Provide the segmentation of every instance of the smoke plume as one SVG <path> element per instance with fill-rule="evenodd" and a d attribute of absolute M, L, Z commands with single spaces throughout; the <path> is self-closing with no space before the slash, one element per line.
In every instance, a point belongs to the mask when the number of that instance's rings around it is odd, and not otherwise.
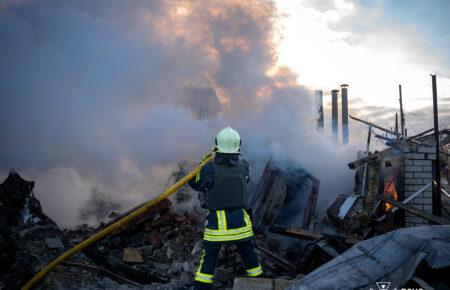
<path fill-rule="evenodd" d="M 278 67 L 275 38 L 278 15 L 274 4 L 268 1 L 63 1 L 5 1 L 0 6 L 0 122 L 0 173 L 14 167 L 28 178 L 36 181 L 35 193 L 41 200 L 45 211 L 62 226 L 72 226 L 80 222 L 78 214 L 90 198 L 92 191 L 105 193 L 101 201 L 125 209 L 144 201 L 163 190 L 171 173 L 182 160 L 196 161 L 208 151 L 218 130 L 228 125 L 239 131 L 243 140 L 242 154 L 252 163 L 252 180 L 256 181 L 270 155 L 276 158 L 292 157 L 321 180 L 319 207 L 324 207 L 335 195 L 352 190 L 352 174 L 345 164 L 354 157 L 352 146 L 337 147 L 325 133 L 316 131 L 317 109 L 311 93 L 297 82 L 297 76 L 285 67 Z M 220 112 L 202 119 L 196 110 L 186 105 L 188 87 L 212 88 L 220 104 Z"/>

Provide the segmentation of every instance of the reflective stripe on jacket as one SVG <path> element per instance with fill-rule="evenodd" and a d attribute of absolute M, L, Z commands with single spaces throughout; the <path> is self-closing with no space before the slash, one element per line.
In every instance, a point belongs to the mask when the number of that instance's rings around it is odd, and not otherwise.
<path fill-rule="evenodd" d="M 217 211 L 211 210 L 205 222 L 204 240 L 212 242 L 221 242 L 245 240 L 253 237 L 253 232 L 250 217 L 244 209 L 240 208 L 241 209 L 215 210 Z"/>

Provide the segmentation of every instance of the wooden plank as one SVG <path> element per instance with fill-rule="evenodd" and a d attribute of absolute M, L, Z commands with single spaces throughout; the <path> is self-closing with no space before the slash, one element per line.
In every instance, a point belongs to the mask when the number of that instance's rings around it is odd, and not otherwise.
<path fill-rule="evenodd" d="M 321 233 L 314 232 L 306 230 L 299 228 L 288 228 L 276 227 L 272 227 L 271 226 L 270 231 L 277 233 L 283 234 L 294 237 L 306 240 L 316 240 L 322 238 L 324 235 Z"/>
<path fill-rule="evenodd" d="M 450 221 L 446 219 L 433 215 L 403 203 L 392 199 L 392 198 L 382 195 L 375 195 L 375 198 L 388 203 L 406 211 L 431 221 L 437 224 L 444 225 L 449 225 Z"/>

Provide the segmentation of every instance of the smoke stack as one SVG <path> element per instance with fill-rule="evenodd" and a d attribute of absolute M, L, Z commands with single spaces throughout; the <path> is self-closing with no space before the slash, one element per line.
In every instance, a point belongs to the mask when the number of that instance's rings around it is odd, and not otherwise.
<path fill-rule="evenodd" d="M 316 101 L 319 108 L 318 111 L 319 116 L 317 122 L 317 126 L 319 129 L 323 129 L 324 128 L 324 124 L 323 105 L 323 94 L 322 90 L 317 90 L 315 91 Z"/>
<path fill-rule="evenodd" d="M 395 132 L 398 133 L 399 133 L 398 129 L 399 131 L 398 120 L 398 115 L 396 112 L 395 117 Z M 398 140 L 398 135 L 397 138 Z"/>
<path fill-rule="evenodd" d="M 341 87 L 341 92 L 342 104 L 341 102 L 342 110 L 342 134 L 343 144 L 347 144 L 349 140 L 348 116 L 348 88 L 347 90 L 348 86 L 347 84 L 342 84 Z"/>
<path fill-rule="evenodd" d="M 338 94 L 337 96 L 338 90 L 337 91 L 336 89 L 331 91 L 332 95 L 332 131 L 336 141 L 337 141 L 338 131 Z"/>

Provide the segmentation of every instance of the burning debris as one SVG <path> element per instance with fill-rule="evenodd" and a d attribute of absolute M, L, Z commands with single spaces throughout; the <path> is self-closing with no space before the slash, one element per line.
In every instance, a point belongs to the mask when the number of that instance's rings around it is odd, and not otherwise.
<path fill-rule="evenodd" d="M 251 206 L 253 210 L 253 217 L 255 230 L 262 233 L 266 231 L 268 226 L 274 225 L 286 227 L 297 227 L 307 229 L 311 229 L 316 210 L 315 208 L 319 189 L 319 180 L 298 164 L 291 160 L 284 170 L 273 161 L 269 161 L 266 166 L 252 201 Z"/>

